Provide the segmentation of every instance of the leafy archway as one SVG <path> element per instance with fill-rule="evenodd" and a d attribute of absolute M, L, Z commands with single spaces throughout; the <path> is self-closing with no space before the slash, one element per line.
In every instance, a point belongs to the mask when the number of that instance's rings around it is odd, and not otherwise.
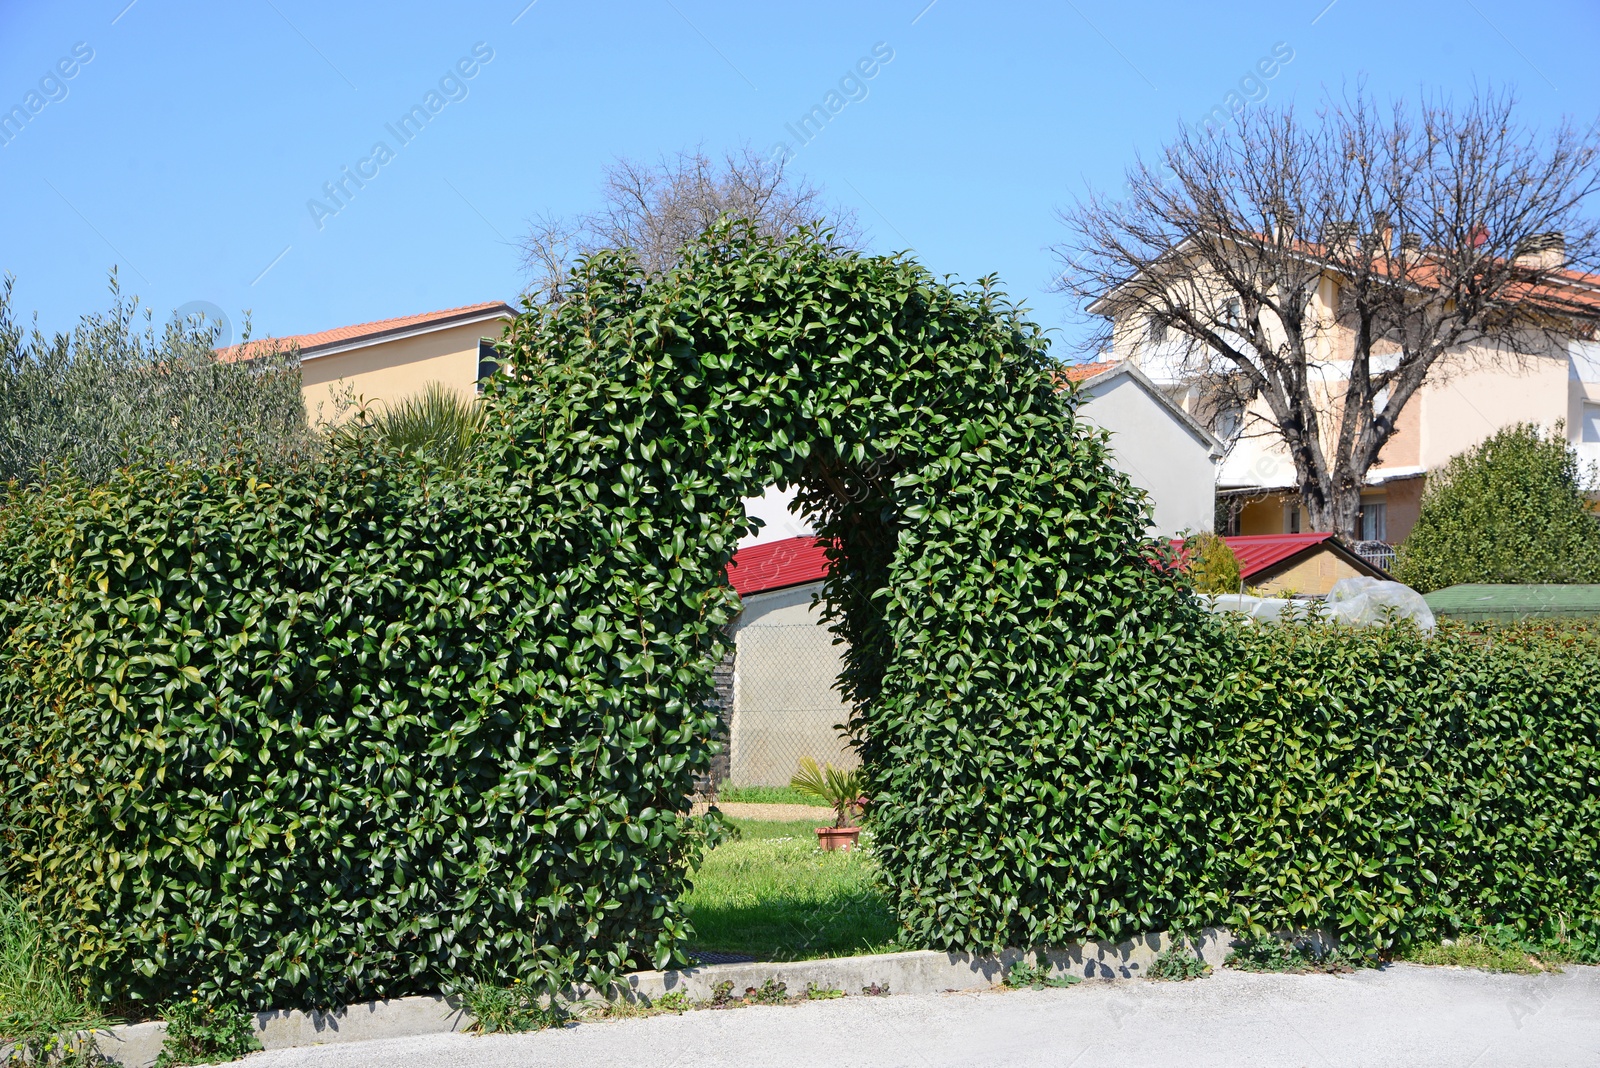
<path fill-rule="evenodd" d="M 748 524 L 741 501 L 772 484 L 799 485 L 798 502 L 832 546 L 824 599 L 834 632 L 848 643 L 840 686 L 851 705 L 871 793 L 878 848 L 902 924 L 917 938 L 948 944 L 1003 942 L 1018 900 L 1059 891 L 1048 874 L 1023 887 L 989 875 L 1037 863 L 1037 843 L 1062 837 L 1047 818 L 1019 819 L 1033 800 L 1001 795 L 1036 786 L 1040 761 L 1083 758 L 1061 776 L 1105 775 L 1111 794 L 1127 776 L 1128 753 L 1097 749 L 1084 707 L 1150 702 L 1150 688 L 1181 659 L 1178 626 L 1193 612 L 1171 579 L 1150 564 L 1142 497 L 1107 462 L 1104 435 L 1080 427 L 1039 332 L 988 286 L 956 290 L 908 259 L 841 254 L 815 233 L 777 242 L 728 226 L 705 236 L 670 275 L 647 280 L 625 255 L 605 253 L 582 264 L 573 300 L 524 313 L 503 343 L 515 375 L 498 388 L 493 459 L 530 487 L 542 535 L 557 551 L 552 609 L 548 675 L 575 711 L 585 700 L 614 710 L 619 721 L 664 721 L 701 739 L 710 735 L 711 669 L 724 653 L 723 629 L 738 609 L 723 572 Z M 1122 855 L 1120 879 L 1139 881 L 1156 859 Z M 685 749 L 682 788 L 710 755 L 704 745 Z M 1095 925 L 1068 911 L 1057 925 L 1076 932 Z"/>

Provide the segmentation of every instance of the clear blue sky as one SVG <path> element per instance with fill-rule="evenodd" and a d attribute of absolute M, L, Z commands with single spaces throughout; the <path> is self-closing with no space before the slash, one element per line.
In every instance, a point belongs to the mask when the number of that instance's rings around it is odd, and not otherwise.
<path fill-rule="evenodd" d="M 619 154 L 648 158 L 687 147 L 772 146 L 881 42 L 894 53 L 790 165 L 858 211 L 876 249 L 911 249 L 935 272 L 970 279 L 992 272 L 1046 324 L 1073 334 L 1068 303 L 1049 292 L 1056 209 L 1088 184 L 1113 187 L 1136 150 L 1148 151 L 1225 99 L 1280 44 L 1294 56 L 1249 93 L 1308 106 L 1360 77 L 1384 96 L 1440 88 L 1468 94 L 1476 80 L 1515 85 L 1531 120 L 1600 114 L 1594 47 L 1600 43 L 1600 4 L 1585 0 L 1531 4 L 1509 0 L 1282 0 L 1268 3 L 980 2 L 973 0 L 759 3 L 712 0 L 540 0 L 352 5 L 315 0 L 113 0 L 68 4 L 0 0 L 0 112 L 32 103 L 38 110 L 0 149 L 0 272 L 17 276 L 16 307 L 56 330 L 105 305 L 108 268 L 162 315 L 195 301 L 222 307 L 237 330 L 242 310 L 252 309 L 256 335 L 283 335 L 516 295 L 524 284 L 515 243 L 533 214 L 592 208 L 603 164 Z M 438 113 L 405 145 L 388 127 L 433 92 Z M 323 187 L 347 169 L 374 174 L 333 214 Z"/>

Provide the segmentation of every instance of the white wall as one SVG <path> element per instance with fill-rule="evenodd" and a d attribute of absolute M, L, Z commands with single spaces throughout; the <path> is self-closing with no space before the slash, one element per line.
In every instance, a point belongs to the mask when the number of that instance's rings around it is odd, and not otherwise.
<path fill-rule="evenodd" d="M 1576 341 L 1569 346 L 1569 412 L 1567 422 L 1568 439 L 1574 444 L 1581 464 L 1585 466 L 1600 464 L 1600 342 Z"/>
<path fill-rule="evenodd" d="M 765 524 L 757 535 L 747 535 L 740 539 L 739 548 L 813 534 L 814 530 L 811 525 L 804 517 L 791 513 L 788 509 L 798 491 L 796 487 L 782 491 L 770 485 L 763 496 L 744 499 L 744 505 L 748 517 L 761 519 Z"/>
<path fill-rule="evenodd" d="M 1153 521 L 1149 529 L 1152 535 L 1171 537 L 1185 531 L 1201 532 L 1214 530 L 1216 473 L 1208 447 L 1177 419 L 1175 415 L 1128 375 L 1119 375 L 1099 384 L 1088 383 L 1078 414 L 1081 419 L 1110 432 L 1114 464 L 1152 497 Z"/>

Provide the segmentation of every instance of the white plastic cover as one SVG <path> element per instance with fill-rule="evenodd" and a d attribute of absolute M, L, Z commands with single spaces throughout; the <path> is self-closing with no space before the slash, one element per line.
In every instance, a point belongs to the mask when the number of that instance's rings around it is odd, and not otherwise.
<path fill-rule="evenodd" d="M 1420 594 L 1401 583 L 1367 577 L 1355 577 L 1336 582 L 1324 602 L 1314 606 L 1304 601 L 1278 598 L 1265 598 L 1242 594 L 1209 595 L 1197 598 L 1209 611 L 1239 613 L 1257 622 L 1277 622 L 1286 617 L 1304 616 L 1315 612 L 1349 625 L 1380 626 L 1391 620 L 1410 619 L 1425 633 L 1430 633 L 1436 628 L 1433 613 Z"/>
<path fill-rule="evenodd" d="M 1340 621 L 1355 625 L 1381 625 L 1390 619 L 1411 619 L 1425 634 L 1435 630 L 1435 617 L 1423 597 L 1418 592 L 1399 582 L 1368 577 L 1354 577 L 1340 580 L 1333 585 L 1324 606 L 1325 614 Z"/>

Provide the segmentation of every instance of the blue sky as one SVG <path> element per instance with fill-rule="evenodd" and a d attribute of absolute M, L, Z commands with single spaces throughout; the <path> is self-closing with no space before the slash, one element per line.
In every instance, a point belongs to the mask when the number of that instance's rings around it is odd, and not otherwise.
<path fill-rule="evenodd" d="M 617 155 L 649 158 L 699 144 L 714 152 L 748 141 L 763 152 L 786 139 L 798 150 L 790 166 L 857 211 L 876 250 L 911 249 L 932 271 L 970 280 L 989 273 L 1070 341 L 1074 309 L 1049 290 L 1057 208 L 1087 186 L 1116 187 L 1126 163 L 1234 94 L 1309 106 L 1363 77 L 1382 96 L 1439 88 L 1465 94 L 1483 80 L 1515 86 L 1530 121 L 1600 115 L 1600 79 L 1592 72 L 1600 6 L 1588 0 L 1531 4 L 1495 0 L 1359 0 L 1166 4 L 1095 1 L 978 4 L 975 0 L 757 4 L 694 0 L 557 0 L 351 5 L 303 0 L 138 0 L 49 5 L 0 0 L 0 109 L 35 108 L 19 130 L 0 132 L 0 271 L 17 277 L 15 305 L 53 331 L 105 306 L 108 268 L 161 315 L 198 302 L 223 309 L 235 334 L 247 308 L 258 336 L 290 334 L 515 295 L 525 283 L 515 243 L 534 214 L 593 208 L 603 165 Z M 893 53 L 804 147 L 786 127 L 826 98 L 876 46 Z M 406 144 L 389 128 L 415 105 L 437 111 Z M 325 195 L 325 183 L 344 180 L 343 205 Z M 344 171 L 371 174 L 358 189 Z"/>

